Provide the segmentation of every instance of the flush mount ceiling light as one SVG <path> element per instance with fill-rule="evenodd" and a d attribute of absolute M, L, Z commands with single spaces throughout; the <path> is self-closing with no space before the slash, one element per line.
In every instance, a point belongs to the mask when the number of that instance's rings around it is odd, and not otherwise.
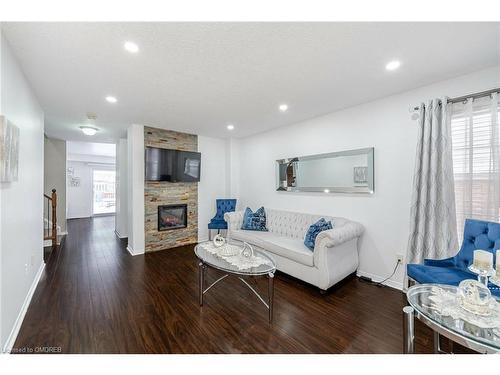
<path fill-rule="evenodd" d="M 88 136 L 92 136 L 95 135 L 98 130 L 97 128 L 89 126 L 80 126 L 80 128 L 83 133 Z"/>
<path fill-rule="evenodd" d="M 139 50 L 139 48 L 137 44 L 131 41 L 126 41 L 124 44 L 124 49 L 129 52 L 132 53 L 137 53 Z"/>
<path fill-rule="evenodd" d="M 96 133 L 99 129 L 91 125 L 95 125 L 97 116 L 95 113 L 87 113 L 88 124 L 91 124 L 89 125 L 84 125 L 80 126 L 81 131 L 86 135 L 88 136 L 92 136 L 96 134 Z"/>
<path fill-rule="evenodd" d="M 110 103 L 115 103 L 117 102 L 117 98 L 113 96 L 106 96 L 105 100 Z"/>
<path fill-rule="evenodd" d="M 401 66 L 401 62 L 398 60 L 393 60 L 389 62 L 388 62 L 385 67 L 387 71 L 393 71 L 397 69 Z"/>
<path fill-rule="evenodd" d="M 279 105 L 279 110 L 282 112 L 286 112 L 288 109 L 288 105 L 286 104 L 283 104 Z"/>
<path fill-rule="evenodd" d="M 227 129 L 231 131 L 232 129 L 233 131 L 235 127 L 233 126 L 235 125 L 230 124 L 228 126 L 227 124 Z"/>

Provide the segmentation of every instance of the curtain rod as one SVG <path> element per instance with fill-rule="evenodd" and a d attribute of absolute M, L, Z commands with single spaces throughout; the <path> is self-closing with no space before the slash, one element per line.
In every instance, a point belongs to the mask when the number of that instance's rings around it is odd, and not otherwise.
<path fill-rule="evenodd" d="M 492 89 L 476 93 L 448 99 L 446 103 L 456 103 L 461 102 L 468 99 L 474 99 L 490 95 L 496 92 L 500 92 L 500 88 L 495 88 L 493 89 Z M 420 106 L 413 107 L 413 111 L 416 111 L 420 109 Z"/>

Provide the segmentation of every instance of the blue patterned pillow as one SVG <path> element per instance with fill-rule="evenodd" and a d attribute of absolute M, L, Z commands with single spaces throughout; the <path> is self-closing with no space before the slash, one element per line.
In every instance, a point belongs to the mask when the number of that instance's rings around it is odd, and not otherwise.
<path fill-rule="evenodd" d="M 241 229 L 244 230 L 267 231 L 266 224 L 266 216 L 265 212 L 264 207 L 259 208 L 256 212 L 252 212 L 252 211 L 248 206 L 244 212 L 243 223 Z"/>
<path fill-rule="evenodd" d="M 310 226 L 305 236 L 304 242 L 305 246 L 314 251 L 315 243 L 316 238 L 319 233 L 325 230 L 328 230 L 333 228 L 331 221 L 327 221 L 323 218 L 322 218 Z"/>

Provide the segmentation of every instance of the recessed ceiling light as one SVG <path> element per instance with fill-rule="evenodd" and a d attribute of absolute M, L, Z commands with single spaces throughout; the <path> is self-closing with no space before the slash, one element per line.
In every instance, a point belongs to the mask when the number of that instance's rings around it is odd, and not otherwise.
<path fill-rule="evenodd" d="M 227 129 L 230 130 L 234 130 L 235 126 L 234 128 L 234 125 L 230 124 L 228 126 L 227 124 Z"/>
<path fill-rule="evenodd" d="M 111 103 L 115 103 L 117 102 L 117 98 L 113 96 L 108 96 L 105 98 L 107 102 Z"/>
<path fill-rule="evenodd" d="M 93 127 L 87 126 L 80 126 L 80 128 L 84 134 L 88 136 L 92 136 L 95 135 L 98 130 L 98 129 Z"/>
<path fill-rule="evenodd" d="M 139 48 L 137 44 L 133 42 L 129 41 L 126 41 L 124 44 L 124 46 L 125 50 L 131 53 L 137 53 L 139 50 Z"/>
<path fill-rule="evenodd" d="M 328 193 L 331 191 L 328 189 L 324 189 L 324 193 Z"/>
<path fill-rule="evenodd" d="M 288 109 L 288 105 L 286 104 L 282 104 L 279 106 L 279 110 L 282 112 L 286 112 Z"/>
<path fill-rule="evenodd" d="M 386 64 L 386 70 L 392 71 L 397 69 L 401 66 L 401 62 L 397 60 L 393 60 Z"/>

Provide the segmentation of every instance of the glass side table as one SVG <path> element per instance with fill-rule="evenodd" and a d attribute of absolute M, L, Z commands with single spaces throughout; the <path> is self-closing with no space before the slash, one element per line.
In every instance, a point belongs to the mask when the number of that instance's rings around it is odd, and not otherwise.
<path fill-rule="evenodd" d="M 459 318 L 455 319 L 451 316 L 445 316 L 440 314 L 436 309 L 432 308 L 433 302 L 430 298 L 433 294 L 433 289 L 438 287 L 447 292 L 457 293 L 458 289 L 456 286 L 433 284 L 417 284 L 408 289 L 407 294 L 407 298 L 409 305 L 403 308 L 403 353 L 414 353 L 414 319 L 415 317 L 421 321 L 434 331 L 434 353 L 443 353 L 440 348 L 439 339 L 441 335 L 465 347 L 480 353 L 500 353 L 500 326 L 493 328 L 482 328 Z"/>

